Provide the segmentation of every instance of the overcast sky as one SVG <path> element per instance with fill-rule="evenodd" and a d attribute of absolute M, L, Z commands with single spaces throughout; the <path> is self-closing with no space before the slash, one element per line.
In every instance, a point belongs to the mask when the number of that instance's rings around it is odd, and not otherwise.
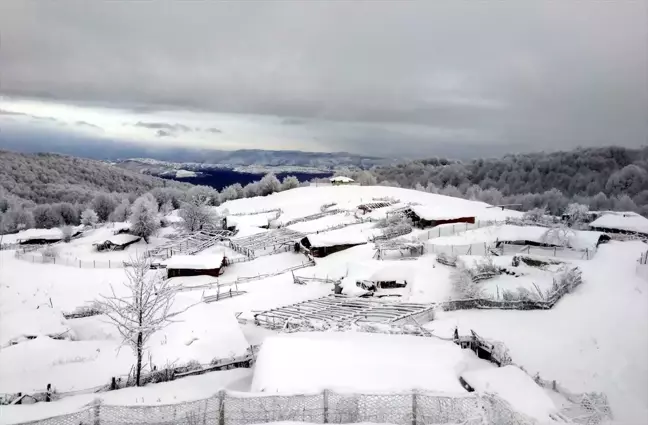
<path fill-rule="evenodd" d="M 0 123 L 5 126 L 43 126 L 43 117 L 53 117 L 66 125 L 51 126 L 51 131 L 81 131 L 150 143 L 196 145 L 227 149 L 245 148 L 334 150 L 387 155 L 430 156 L 440 146 L 451 144 L 459 149 L 531 150 L 610 145 L 639 146 L 648 143 L 648 0 L 583 1 L 515 0 L 491 1 L 275 1 L 214 2 L 208 1 L 47 1 L 5 0 L 0 3 L 0 94 Z"/>

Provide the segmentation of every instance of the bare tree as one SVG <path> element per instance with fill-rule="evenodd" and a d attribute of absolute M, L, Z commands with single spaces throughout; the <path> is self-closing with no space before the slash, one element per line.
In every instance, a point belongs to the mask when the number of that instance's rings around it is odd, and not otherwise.
<path fill-rule="evenodd" d="M 187 310 L 192 306 L 173 312 L 171 310 L 176 292 L 170 284 L 156 273 L 151 272 L 151 260 L 143 255 L 131 259 L 131 266 L 124 269 L 129 282 L 123 282 L 128 294 L 124 297 L 117 296 L 111 284 L 111 296 L 102 296 L 97 305 L 101 310 L 117 328 L 122 338 L 122 345 L 127 345 L 132 349 L 137 358 L 135 372 L 136 385 L 140 386 L 142 367 L 142 361 L 148 340 L 156 332 L 173 322 L 172 318 Z"/>
<path fill-rule="evenodd" d="M 208 225 L 212 225 L 217 221 L 217 217 L 207 205 L 203 204 L 197 204 L 193 202 L 187 202 L 182 204 L 178 215 L 184 220 L 183 225 L 185 229 L 191 232 L 199 230 Z"/>

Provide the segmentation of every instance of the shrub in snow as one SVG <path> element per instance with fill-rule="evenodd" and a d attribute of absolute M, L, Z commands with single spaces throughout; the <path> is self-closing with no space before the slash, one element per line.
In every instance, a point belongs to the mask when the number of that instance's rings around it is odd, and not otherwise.
<path fill-rule="evenodd" d="M 157 204 L 151 196 L 144 195 L 136 199 L 132 206 L 130 219 L 131 225 L 131 233 L 135 235 L 140 236 L 148 243 L 148 238 L 154 234 L 160 227 L 160 221 L 157 209 Z"/>
<path fill-rule="evenodd" d="M 52 245 L 48 245 L 43 249 L 41 253 L 44 258 L 52 259 L 57 258 L 58 258 L 59 255 L 57 249 L 53 246 Z"/>
<path fill-rule="evenodd" d="M 220 202 L 220 196 L 217 190 L 211 187 L 207 186 L 198 185 L 193 187 L 188 191 L 187 196 L 187 201 L 193 203 L 197 205 L 207 205 L 218 206 Z"/>
<path fill-rule="evenodd" d="M 573 223 L 585 223 L 588 217 L 589 207 L 586 205 L 578 203 L 572 203 L 567 206 L 565 213 L 569 216 L 569 220 Z"/>
<path fill-rule="evenodd" d="M 283 180 L 281 186 L 281 190 L 283 191 L 299 187 L 300 183 L 296 176 L 286 176 Z"/>
<path fill-rule="evenodd" d="M 42 228 L 47 229 L 63 225 L 64 223 L 62 216 L 54 209 L 50 205 L 44 204 L 46 205 L 37 205 L 32 211 L 33 216 L 34 220 L 34 224 L 36 228 Z"/>
<path fill-rule="evenodd" d="M 235 185 L 231 185 L 224 188 L 223 189 L 220 194 L 220 202 L 222 203 L 242 197 L 243 193 L 243 189 L 240 184 L 236 183 Z M 240 196 L 236 186 L 236 184 L 240 189 Z"/>
<path fill-rule="evenodd" d="M 280 182 L 273 173 L 267 173 L 258 183 L 259 188 L 258 193 L 261 196 L 265 196 L 277 192 L 281 191 L 281 184 Z"/>
<path fill-rule="evenodd" d="M 451 274 L 451 280 L 453 291 L 458 298 L 484 298 L 484 290 L 479 283 L 474 282 L 473 278 L 474 276 L 471 270 L 459 265 Z"/>
<path fill-rule="evenodd" d="M 52 205 L 52 208 L 62 217 L 64 224 L 69 225 L 78 225 L 80 222 L 79 214 L 76 208 L 72 204 L 67 202 L 61 203 Z"/>
<path fill-rule="evenodd" d="M 383 218 L 377 221 L 374 225 L 374 227 L 379 228 L 394 227 L 401 224 L 408 225 L 411 223 L 408 219 L 398 215 L 390 215 L 389 217 Z"/>
<path fill-rule="evenodd" d="M 90 226 L 94 227 L 96 224 L 98 220 L 97 214 L 91 209 L 85 209 L 81 214 L 81 223 L 85 226 Z"/>

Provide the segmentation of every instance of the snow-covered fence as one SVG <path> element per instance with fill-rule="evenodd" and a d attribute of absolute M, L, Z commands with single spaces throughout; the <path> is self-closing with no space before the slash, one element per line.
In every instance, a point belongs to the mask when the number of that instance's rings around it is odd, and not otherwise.
<path fill-rule="evenodd" d="M 641 255 L 638 261 L 637 268 L 636 266 L 636 271 L 637 275 L 638 275 L 645 280 L 648 281 L 648 251 L 647 251 Z"/>
<path fill-rule="evenodd" d="M 17 249 L 16 248 L 20 245 L 17 243 L 3 243 L 5 244 L 0 244 L 0 251 L 5 250 Z"/>
<path fill-rule="evenodd" d="M 480 243 L 456 245 L 440 245 L 429 242 L 426 247 L 427 253 L 442 254 L 453 256 L 462 255 L 507 255 L 526 254 L 547 257 L 552 257 L 570 260 L 592 260 L 596 252 L 596 249 L 587 249 L 583 251 L 577 251 L 566 248 L 549 248 L 525 245 L 524 246 L 512 244 L 502 244 L 498 247 L 487 243 Z"/>
<path fill-rule="evenodd" d="M 82 268 L 99 268 L 103 269 L 118 268 L 122 268 L 126 267 L 126 263 L 124 261 L 112 260 L 83 260 L 72 258 L 51 257 L 26 253 L 21 253 L 16 250 L 15 258 L 25 261 L 33 263 L 62 265 L 71 267 Z"/>
<path fill-rule="evenodd" d="M 445 224 L 434 227 L 413 237 L 418 240 L 423 241 L 445 236 L 453 236 L 466 231 L 503 224 L 504 222 L 500 221 L 486 220 L 478 220 L 474 223 L 463 223 Z"/>
<path fill-rule="evenodd" d="M 150 406 L 120 406 L 97 403 L 80 411 L 24 424 L 37 425 L 123 425 L 130 424 L 194 425 L 199 424 L 230 425 L 242 425 L 277 422 L 334 423 L 382 423 L 400 425 L 421 425 L 459 423 L 474 425 L 480 424 L 515 425 L 532 424 L 532 420 L 517 412 L 504 400 L 493 394 L 451 394 L 411 391 L 396 393 L 379 393 L 373 394 L 337 392 L 328 390 L 309 394 L 281 394 L 243 393 L 223 390 L 213 396 L 206 399 L 174 404 Z"/>

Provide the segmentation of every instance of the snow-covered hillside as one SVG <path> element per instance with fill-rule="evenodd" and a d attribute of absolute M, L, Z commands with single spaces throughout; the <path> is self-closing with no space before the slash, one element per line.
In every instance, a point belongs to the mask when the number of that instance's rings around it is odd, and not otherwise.
<path fill-rule="evenodd" d="M 462 297 L 454 283 L 456 268 L 439 263 L 433 247 L 467 246 L 478 243 L 485 247 L 506 235 L 521 235 L 519 228 L 501 224 L 508 217 L 519 217 L 521 213 L 467 200 L 391 187 L 300 187 L 268 196 L 230 201 L 215 209 L 240 230 L 232 239 L 266 238 L 287 222 L 332 210 L 336 211 L 281 228 L 329 241 L 362 240 L 361 244 L 318 258 L 295 251 L 294 240 L 284 246 L 270 246 L 254 257 L 219 239 L 192 258 L 224 256 L 231 261 L 220 275 L 173 277 L 173 287 L 179 291 L 174 302 L 177 308 L 190 308 L 171 325 L 153 335 L 145 359 L 160 368 L 196 362 L 205 365 L 244 354 L 250 345 L 261 345 L 257 368 L 214 372 L 158 384 L 99 393 L 71 394 L 109 385 L 111 378 L 128 375 L 135 359 L 129 347 L 122 347 L 117 329 L 103 315 L 63 319 L 63 315 L 89 306 L 114 288 L 118 296 L 126 296 L 124 268 L 85 267 L 109 259 L 121 263 L 133 254 L 185 240 L 178 227 L 165 227 L 147 244 L 141 241 L 123 251 L 97 252 L 92 244 L 113 234 L 114 227 L 101 227 L 67 243 L 56 244 L 60 258 L 82 259 L 81 263 L 42 264 L 26 256 L 16 256 L 14 250 L 0 251 L 0 317 L 3 332 L 0 353 L 0 394 L 35 394 L 51 383 L 61 399 L 55 402 L 0 407 L 0 423 L 18 423 L 75 411 L 98 396 L 107 404 L 130 405 L 166 404 L 206 398 L 223 389 L 247 392 L 308 392 L 325 388 L 358 391 L 401 391 L 416 388 L 466 393 L 458 378 L 468 370 L 486 370 L 496 367 L 451 342 L 429 337 L 429 333 L 451 339 L 456 325 L 463 336 L 474 330 L 482 337 L 503 342 L 516 365 L 575 393 L 598 391 L 606 394 L 618 423 L 645 423 L 648 419 L 648 362 L 648 283 L 636 274 L 637 259 L 648 247 L 644 242 L 611 242 L 592 249 L 593 255 L 581 260 L 581 247 L 566 248 L 577 255 L 546 257 L 536 253 L 532 257 L 559 260 L 550 266 L 513 265 L 513 255 L 492 257 L 492 264 L 507 272 L 475 283 L 495 300 L 503 289 L 514 290 L 521 287 L 544 294 L 567 267 L 579 266 L 583 282 L 548 311 L 482 310 L 441 311 L 440 304 Z M 371 335 L 355 331 L 342 334 L 308 333 L 322 323 L 292 335 L 278 335 L 281 331 L 255 325 L 254 316 L 260 312 L 333 295 L 335 280 L 344 295 L 374 295 L 366 300 L 391 307 L 411 303 L 437 306 L 435 319 L 422 324 L 425 337 L 398 335 Z M 385 232 L 376 225 L 387 213 L 413 204 L 475 219 L 475 223 L 464 222 L 414 230 L 398 239 L 406 246 L 424 246 L 424 254 L 396 250 L 379 261 L 373 239 Z M 491 372 L 471 375 L 480 388 L 491 386 L 504 394 L 512 394 L 504 378 Z M 483 252 L 456 252 L 459 265 L 470 268 L 484 260 Z M 540 391 L 551 397 L 558 411 L 565 400 L 548 389 L 530 388 L 528 394 Z M 391 205 L 364 213 L 357 206 L 388 199 Z M 388 283 L 370 294 L 361 282 Z M 166 278 L 166 269 L 150 271 Z M 306 311 L 291 306 L 297 317 Z M 529 235 L 539 230 L 525 227 Z M 270 229 L 256 228 L 269 222 Z M 201 269 L 193 261 L 189 269 Z M 339 330 L 350 324 L 339 322 Z"/>

